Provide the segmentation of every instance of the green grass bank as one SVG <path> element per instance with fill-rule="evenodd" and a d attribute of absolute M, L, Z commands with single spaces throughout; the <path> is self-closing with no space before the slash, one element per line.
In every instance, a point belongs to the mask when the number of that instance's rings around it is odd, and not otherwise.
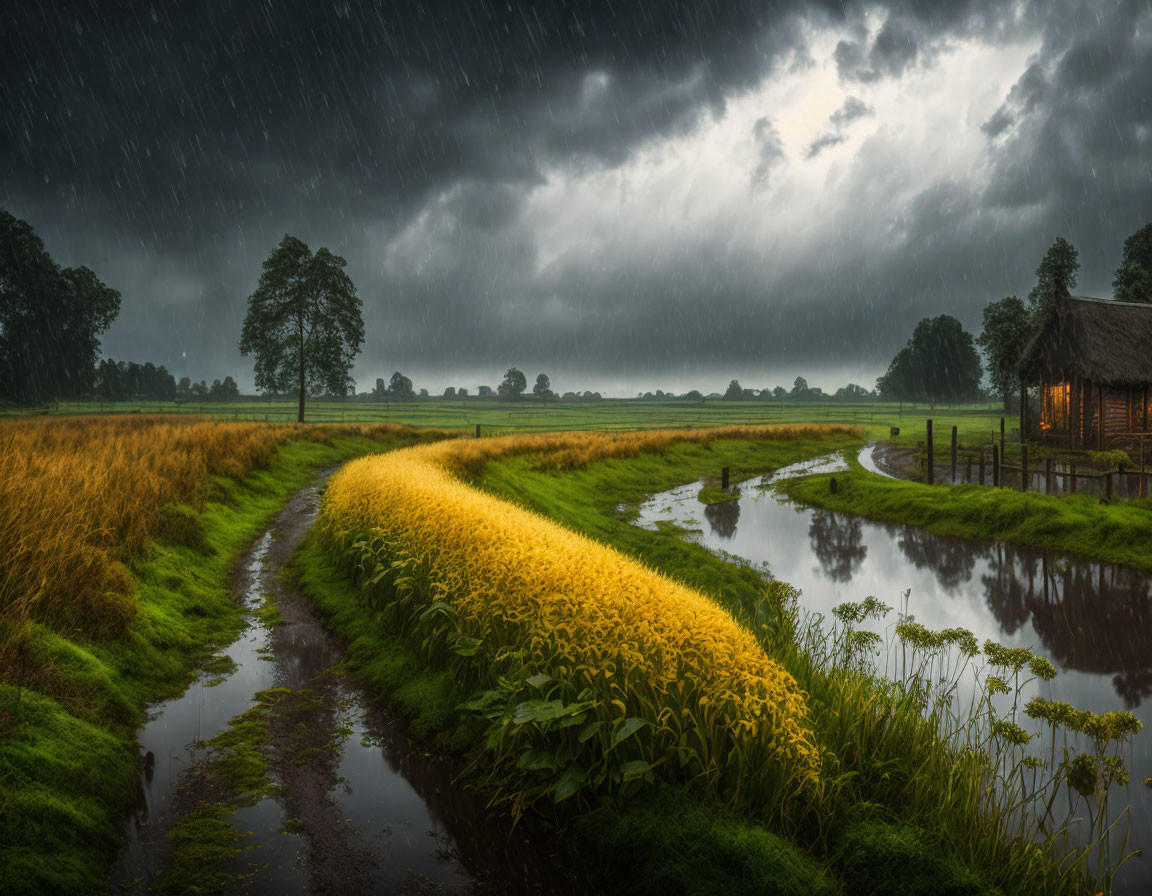
<path fill-rule="evenodd" d="M 0 687 L 0 867 L 0 892 L 15 894 L 100 892 L 108 888 L 108 870 L 117 850 L 136 783 L 135 733 L 144 718 L 146 704 L 182 693 L 216 646 L 229 642 L 238 632 L 242 617 L 229 585 L 235 561 L 292 495 L 325 468 L 357 455 L 382 450 L 395 443 L 366 438 L 336 437 L 326 442 L 301 441 L 282 444 L 271 464 L 251 472 L 241 481 L 215 477 L 204 511 L 170 506 L 166 512 L 165 536 L 152 542 L 143 556 L 128 563 L 139 609 L 124 638 L 102 640 L 68 637 L 36 624 L 29 643 L 29 675 L 9 674 Z"/>

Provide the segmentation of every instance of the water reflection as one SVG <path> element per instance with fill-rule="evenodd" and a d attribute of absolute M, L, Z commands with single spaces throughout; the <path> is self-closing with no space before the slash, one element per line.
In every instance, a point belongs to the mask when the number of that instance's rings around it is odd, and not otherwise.
<path fill-rule="evenodd" d="M 974 568 L 981 552 L 972 550 L 971 543 L 955 539 L 943 539 L 914 527 L 903 526 L 899 527 L 886 527 L 895 540 L 904 556 L 918 569 L 931 570 L 941 588 L 950 593 L 971 580 Z"/>
<path fill-rule="evenodd" d="M 862 520 L 858 517 L 826 511 L 814 511 L 809 529 L 809 537 L 812 550 L 827 576 L 833 581 L 848 582 L 867 556 L 867 547 L 863 543 L 863 531 Z"/>
<path fill-rule="evenodd" d="M 745 485 L 739 501 L 724 506 L 725 517 L 716 519 L 695 500 L 700 484 L 693 483 L 656 496 L 640 508 L 637 524 L 653 528 L 660 519 L 700 533 L 696 538 L 704 546 L 751 562 L 800 589 L 804 607 L 827 617 L 835 605 L 873 595 L 914 615 L 918 621 L 935 630 L 959 626 L 1010 647 L 1028 647 L 1052 660 L 1061 672 L 1051 683 L 1033 683 L 1018 696 L 1022 703 L 1037 694 L 1099 713 L 1127 707 L 1143 721 L 1144 731 L 1133 740 L 1130 767 L 1132 783 L 1113 795 L 1118 805 L 1130 804 L 1133 823 L 1129 848 L 1152 849 L 1152 791 L 1142 783 L 1152 772 L 1152 581 L 1135 571 L 1028 548 L 936 536 L 914 527 L 887 525 L 848 515 L 796 506 Z M 1115 894 L 1152 893 L 1152 863 L 1132 861 L 1125 868 Z M 892 617 L 874 629 L 887 635 Z"/>
<path fill-rule="evenodd" d="M 740 503 L 737 499 L 704 506 L 704 514 L 714 533 L 723 539 L 730 539 L 735 534 L 740 514 Z"/>

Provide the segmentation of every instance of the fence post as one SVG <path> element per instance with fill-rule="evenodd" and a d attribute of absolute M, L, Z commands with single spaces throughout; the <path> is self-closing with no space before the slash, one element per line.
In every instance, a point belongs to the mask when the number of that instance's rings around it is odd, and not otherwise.
<path fill-rule="evenodd" d="M 1005 458 L 1005 419 L 1002 415 L 1000 419 L 1000 453 L 1002 460 Z"/>
<path fill-rule="evenodd" d="M 475 438 L 481 438 L 481 424 L 477 423 L 475 426 Z"/>
<path fill-rule="evenodd" d="M 957 426 L 953 425 L 951 432 L 951 480 L 955 485 L 957 468 Z"/>
<path fill-rule="evenodd" d="M 985 485 L 985 455 L 983 449 L 981 449 L 979 459 L 979 483 L 981 486 Z"/>
<path fill-rule="evenodd" d="M 992 483 L 993 487 L 1000 487 L 1001 481 L 1001 474 L 1000 453 L 997 445 L 993 444 L 992 449 L 992 463 L 993 467 L 992 472 Z"/>
<path fill-rule="evenodd" d="M 730 472 L 729 467 L 723 467 L 721 472 L 722 483 L 721 485 L 722 489 L 727 490 L 729 487 L 729 482 Z"/>
<path fill-rule="evenodd" d="M 1071 464 L 1070 485 L 1070 493 L 1075 494 L 1077 491 L 1077 468 L 1075 463 Z"/>
<path fill-rule="evenodd" d="M 1028 454 L 1026 445 L 1021 445 L 1021 492 L 1028 492 Z"/>
<path fill-rule="evenodd" d="M 1110 472 L 1105 475 L 1105 499 L 1107 502 L 1111 502 L 1113 489 L 1112 476 L 1113 474 Z"/>
<path fill-rule="evenodd" d="M 1146 496 L 1145 464 L 1144 445 L 1144 435 L 1140 436 L 1140 473 L 1138 491 L 1138 497 L 1142 498 Z M 1145 404 L 1145 418 L 1147 415 L 1147 401 Z"/>
<path fill-rule="evenodd" d="M 934 484 L 934 458 L 933 435 L 933 423 L 932 419 L 927 419 L 926 424 L 927 442 L 926 482 L 929 484 Z"/>
<path fill-rule="evenodd" d="M 1045 462 L 1045 494 L 1053 494 L 1052 460 L 1049 457 Z"/>

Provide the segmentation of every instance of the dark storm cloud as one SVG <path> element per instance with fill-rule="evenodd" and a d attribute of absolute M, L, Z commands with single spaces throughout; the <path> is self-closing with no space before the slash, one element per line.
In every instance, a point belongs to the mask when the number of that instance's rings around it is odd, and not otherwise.
<path fill-rule="evenodd" d="M 896 15 L 889 15 L 868 50 L 862 41 L 842 41 L 836 46 L 835 57 L 839 74 L 842 79 L 867 83 L 876 81 L 884 77 L 898 77 L 916 61 L 919 49 L 916 34 L 911 28 L 902 23 Z"/>
<path fill-rule="evenodd" d="M 680 353 L 722 364 L 774 355 L 885 358 L 925 307 L 937 313 L 949 303 L 970 323 L 990 295 L 1020 290 L 1056 231 L 1080 246 L 1085 267 L 1081 283 L 1107 284 L 1124 236 L 1152 217 L 1149 5 L 1026 4 L 1019 12 L 995 1 L 859 4 L 629 3 L 217 3 L 198 4 L 22 3 L 8 10 L 0 47 L 0 205 L 30 220 L 62 262 L 88 264 L 124 293 L 124 311 L 106 342 L 115 353 L 156 360 L 199 377 L 248 372 L 234 345 L 260 261 L 286 231 L 345 255 L 365 302 L 368 335 L 360 380 L 435 357 L 445 367 L 507 364 L 522 356 L 643 372 Z M 544 269 L 524 209 L 527 195 L 552 172 L 596 171 L 625 164 L 639 148 L 693 130 L 772 73 L 809 64 L 808 34 L 831 23 L 853 30 L 834 55 L 842 80 L 861 87 L 915 76 L 949 40 L 974 36 L 994 43 L 1033 34 L 1042 42 L 1037 58 L 983 128 L 991 145 L 993 177 L 983 193 L 956 183 L 927 184 L 891 226 L 892 250 L 880 252 L 850 225 L 828 253 L 766 285 L 764 259 L 736 257 L 721 235 L 704 233 L 660 267 L 627 253 L 586 267 Z M 749 189 L 770 181 L 785 159 L 773 110 L 766 108 L 752 135 L 758 158 Z M 845 129 L 871 113 L 865 100 L 852 96 L 813 140 L 809 155 L 841 140 Z M 880 184 L 894 160 L 861 156 Z M 870 31 L 864 15 L 879 9 Z"/>

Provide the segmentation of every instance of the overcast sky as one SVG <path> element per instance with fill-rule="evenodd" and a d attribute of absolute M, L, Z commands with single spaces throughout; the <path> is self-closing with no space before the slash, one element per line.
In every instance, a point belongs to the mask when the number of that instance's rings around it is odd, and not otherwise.
<path fill-rule="evenodd" d="M 750 388 L 788 384 L 799 374 L 828 390 L 852 380 L 870 387 L 920 318 L 949 312 L 976 332 L 987 301 L 1029 291 L 1039 259 L 1058 234 L 1080 249 L 1080 293 L 1108 297 L 1124 238 L 1152 219 L 1152 4 L 1139 2 L 903 2 L 883 3 L 543 2 L 324 2 L 56 3 L 32 1 L 7 8 L 0 26 L 0 206 L 31 222 L 60 263 L 89 266 L 124 296 L 120 317 L 103 339 L 106 356 L 166 364 L 174 374 L 211 379 L 229 374 L 250 389 L 253 366 L 237 352 L 241 323 L 262 262 L 286 232 L 344 256 L 364 303 L 367 340 L 354 372 L 362 390 L 398 369 L 437 394 L 446 385 L 496 384 L 507 366 L 551 374 L 554 387 L 625 395 L 655 388 L 721 390 L 733 376 Z"/>

